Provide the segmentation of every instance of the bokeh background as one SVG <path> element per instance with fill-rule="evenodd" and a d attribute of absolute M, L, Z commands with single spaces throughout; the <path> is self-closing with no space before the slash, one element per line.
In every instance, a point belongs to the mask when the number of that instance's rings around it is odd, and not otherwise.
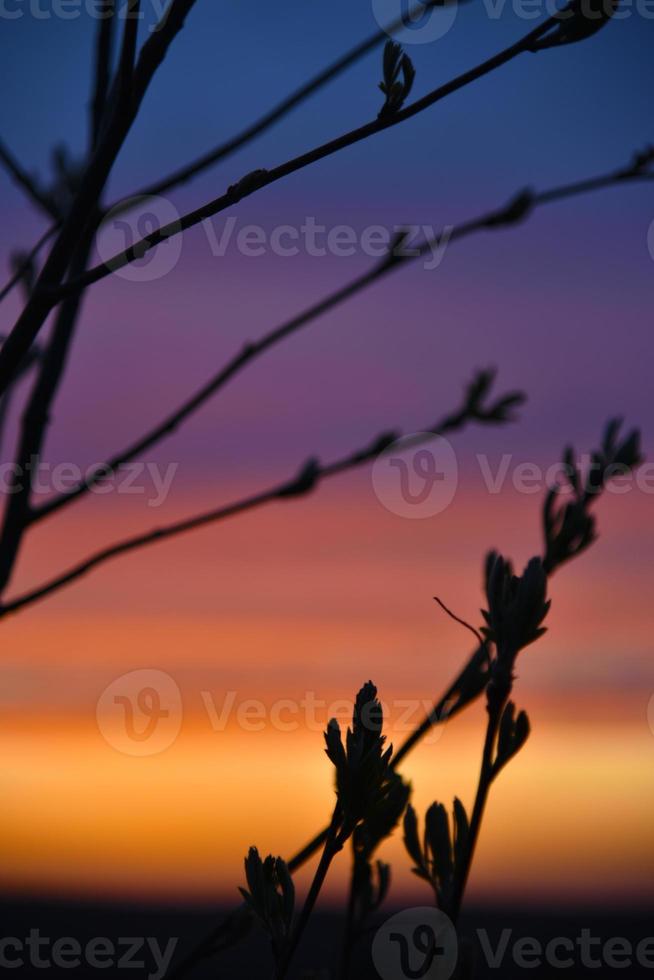
<path fill-rule="evenodd" d="M 301 699 L 308 691 L 328 703 L 348 697 L 370 676 L 387 702 L 438 696 L 469 653 L 469 636 L 437 609 L 434 593 L 469 620 L 479 620 L 482 556 L 495 545 L 521 564 L 540 549 L 540 493 L 488 492 L 476 454 L 548 467 L 568 442 L 589 451 L 611 414 L 643 427 L 645 451 L 652 450 L 651 333 L 654 264 L 646 243 L 654 208 L 651 188 L 641 184 L 551 206 L 518 228 L 484 234 L 448 249 L 437 271 L 414 266 L 353 300 L 253 366 L 146 460 L 178 469 L 164 506 L 151 508 L 144 493 L 92 496 L 42 525 L 28 540 L 11 588 L 18 592 L 115 538 L 233 499 L 287 476 L 311 453 L 329 461 L 392 426 L 415 432 L 454 406 L 474 368 L 495 364 L 503 388 L 522 388 L 530 396 L 517 425 L 456 436 L 460 488 L 445 513 L 419 521 L 389 512 L 375 495 L 369 469 L 325 484 L 315 493 L 119 560 L 1 625 L 2 889 L 12 894 L 168 901 L 231 901 L 249 844 L 289 856 L 312 835 L 330 810 L 331 774 L 317 729 L 245 731 L 232 714 L 221 732 L 212 728 L 206 701 Z M 652 494 L 634 488 L 601 500 L 599 544 L 553 579 L 550 632 L 521 659 L 515 698 L 533 720 L 530 744 L 495 787 L 470 886 L 472 900 L 641 905 L 652 899 L 653 734 L 647 716 L 652 692 Z M 242 225 L 301 225 L 309 216 L 326 225 L 452 224 L 503 202 L 522 186 L 545 187 L 619 166 L 653 137 L 650 99 L 654 26 L 646 10 L 633 10 L 584 45 L 521 58 L 414 119 L 255 195 L 213 222 L 218 235 L 231 214 Z M 176 268 L 158 281 L 106 280 L 91 291 L 48 439 L 46 459 L 87 465 L 106 457 L 163 416 L 238 348 L 371 264 L 365 255 L 342 257 L 213 255 L 202 228 L 187 234 Z M 154 84 L 112 176 L 109 198 L 132 193 L 234 132 L 378 25 L 370 3 L 228 3 L 199 2 Z M 44 2 L 2 25 L 3 136 L 26 166 L 45 175 L 52 143 L 64 141 L 75 155 L 83 152 L 94 23 L 88 14 L 62 21 Z M 202 204 L 255 167 L 272 166 L 377 114 L 381 58 L 377 50 L 240 153 L 169 196 L 180 212 Z M 96 724 L 96 704 L 108 684 L 127 671 L 164 670 L 182 691 L 183 721 L 176 742 L 159 754 L 138 759 L 107 743 Z M 507 3 L 498 17 L 473 3 L 461 7 L 450 30 L 434 43 L 409 45 L 419 95 L 513 41 L 532 27 Z M 419 806 L 457 794 L 471 804 L 485 720 L 481 704 L 411 755 L 404 767 Z M 30 246 L 45 224 L 1 173 L 2 268 L 12 248 Z M 393 862 L 396 903 L 426 898 L 395 840 L 384 852 Z M 327 899 L 341 898 L 348 864 L 341 860 L 328 886 Z M 6 332 L 20 307 L 13 293 L 0 310 Z"/>

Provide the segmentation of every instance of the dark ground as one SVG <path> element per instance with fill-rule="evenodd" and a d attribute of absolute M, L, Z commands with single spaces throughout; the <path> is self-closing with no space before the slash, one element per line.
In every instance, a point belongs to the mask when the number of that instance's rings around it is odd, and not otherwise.
<path fill-rule="evenodd" d="M 468 913 L 459 934 L 472 937 L 478 952 L 476 977 L 512 980 L 547 977 L 654 977 L 654 939 L 649 950 L 650 966 L 636 963 L 637 945 L 654 934 L 654 914 L 617 908 L 610 912 L 557 912 L 551 908 L 540 913 L 525 909 L 479 909 Z M 105 936 L 115 947 L 114 961 L 127 953 L 126 937 L 153 937 L 163 950 L 171 937 L 179 939 L 173 964 L 202 937 L 208 933 L 220 914 L 206 908 L 117 906 L 3 898 L 0 904 L 3 937 L 14 937 L 24 942 L 32 930 L 38 930 L 40 938 L 49 940 L 41 946 L 41 960 L 49 960 L 55 940 L 70 936 L 84 948 L 91 939 Z M 30 964 L 30 951 L 0 945 L 0 959 L 22 956 L 25 963 L 9 970 L 6 959 L 0 966 L 0 973 L 27 980 L 59 977 L 107 980 L 114 977 L 160 978 L 155 960 L 148 946 L 133 954 L 134 963 L 120 967 L 114 962 L 100 968 L 87 963 L 62 967 Z M 566 968 L 547 965 L 526 967 L 515 964 L 511 951 L 513 942 L 531 936 L 544 946 L 558 936 L 575 942 L 584 930 L 590 930 L 591 936 L 602 940 L 592 946 L 592 961 L 602 965 L 583 965 L 579 946 L 574 954 L 575 964 Z M 239 950 L 201 968 L 192 975 L 200 980 L 269 980 L 271 973 L 266 941 L 255 934 Z M 306 968 L 333 966 L 340 950 L 341 921 L 337 915 L 317 915 L 302 944 L 292 980 L 306 977 Z M 475 931 L 480 928 L 488 929 L 488 943 L 495 950 L 503 930 L 512 929 L 508 950 L 501 965 L 493 968 L 485 963 Z M 352 973 L 352 980 L 379 980 L 364 942 L 361 957 Z M 620 943 L 613 948 L 616 959 L 611 967 L 603 953 L 605 942 L 620 938 L 627 940 L 633 948 L 631 958 Z M 317 973 L 314 980 L 334 980 L 336 973 Z M 111 951 L 101 950 L 105 960 L 112 958 Z"/>

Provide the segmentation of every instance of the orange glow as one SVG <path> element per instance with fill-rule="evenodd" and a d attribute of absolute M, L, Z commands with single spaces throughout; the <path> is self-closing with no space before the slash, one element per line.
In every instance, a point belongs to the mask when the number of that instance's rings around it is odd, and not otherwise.
<path fill-rule="evenodd" d="M 532 498 L 501 501 L 462 493 L 447 513 L 433 522 L 403 521 L 380 509 L 363 478 L 352 495 L 341 488 L 296 505 L 290 539 L 287 511 L 282 507 L 116 562 L 50 601 L 4 624 L 3 801 L 0 829 L 7 846 L 2 870 L 4 887 L 27 891 L 165 898 L 230 899 L 242 878 L 242 859 L 250 843 L 288 857 L 319 828 L 330 808 L 332 778 L 317 725 L 283 733 L 266 722 L 263 731 L 246 731 L 232 714 L 221 731 L 213 730 L 202 692 L 219 706 L 231 690 L 238 704 L 251 697 L 271 706 L 277 698 L 302 698 L 307 691 L 329 703 L 352 696 L 361 681 L 373 676 L 398 728 L 398 699 L 415 699 L 413 722 L 456 673 L 470 649 L 470 637 L 431 601 L 436 592 L 464 617 L 476 622 L 481 601 L 479 551 L 500 541 L 522 561 L 539 546 Z M 554 580 L 550 632 L 521 659 L 515 700 L 530 713 L 534 732 L 522 756 L 503 774 L 493 792 L 471 885 L 471 896 L 611 900 L 652 896 L 654 840 L 652 831 L 654 736 L 646 721 L 651 684 L 651 630 L 642 611 L 649 602 L 636 551 L 619 551 L 624 526 Z M 179 737 L 166 752 L 142 759 L 123 755 L 103 740 L 95 721 L 96 700 L 114 677 L 143 667 L 167 671 L 180 686 L 185 713 Z M 458 795 L 470 806 L 479 762 L 484 710 L 479 704 L 410 756 L 402 770 L 414 783 L 417 808 Z M 80 552 L 129 530 L 143 512 L 103 503 L 103 521 L 93 501 L 63 522 L 39 530 L 41 550 L 27 553 L 18 585 L 51 571 L 57 551 L 72 561 Z M 397 836 L 386 850 L 393 864 L 395 895 L 422 896 Z M 333 898 L 343 889 L 347 860 L 342 858 L 325 894 Z M 641 498 L 633 502 L 630 520 L 644 523 Z M 620 500 L 609 502 L 612 515 L 620 511 Z M 396 745 L 406 732 L 392 733 Z"/>

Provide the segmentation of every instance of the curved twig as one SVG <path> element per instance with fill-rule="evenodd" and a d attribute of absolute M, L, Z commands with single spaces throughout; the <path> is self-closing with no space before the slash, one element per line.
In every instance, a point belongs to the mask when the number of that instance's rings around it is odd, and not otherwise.
<path fill-rule="evenodd" d="M 517 42 L 473 68 L 435 89 L 413 103 L 391 115 L 385 115 L 270 169 L 255 170 L 233 185 L 220 197 L 166 225 L 79 277 L 68 281 L 52 290 L 48 300 L 53 305 L 66 296 L 86 288 L 140 258 L 158 245 L 214 216 L 265 187 L 389 128 L 399 125 L 457 91 L 474 82 L 507 63 L 519 55 L 530 50 L 533 43 L 559 21 L 559 17 L 551 17 Z"/>
<path fill-rule="evenodd" d="M 11 291 L 21 280 L 26 271 L 30 268 L 33 261 L 36 257 L 41 249 L 54 235 L 60 229 L 60 224 L 54 224 L 45 231 L 31 249 L 25 256 L 24 260 L 16 270 L 14 274 L 0 291 L 0 302 L 2 302 Z"/>
<path fill-rule="evenodd" d="M 85 494 L 107 474 L 133 459 L 174 431 L 232 379 L 266 351 L 382 278 L 392 271 L 415 261 L 438 245 L 445 237 L 445 230 L 414 249 L 404 254 L 400 248 L 340 289 L 269 332 L 257 342 L 249 343 L 196 392 L 150 431 L 108 460 L 82 483 L 32 509 L 28 523 L 35 523 L 68 505 Z M 514 203 L 522 198 L 519 194 L 508 206 L 501 207 L 447 230 L 447 242 L 456 241 L 481 230 L 501 227 L 525 217 L 531 209 L 559 200 L 616 185 L 631 180 L 653 180 L 652 175 L 635 170 L 635 163 L 600 176 L 563 185 L 538 193 L 522 195 L 524 209 L 518 214 Z"/>
<path fill-rule="evenodd" d="M 0 606 L 0 618 L 32 604 L 80 578 L 93 569 L 115 557 L 258 508 L 275 500 L 291 498 L 309 493 L 323 480 L 359 467 L 374 459 L 400 437 L 400 432 L 386 432 L 375 438 L 373 442 L 326 465 L 322 465 L 312 458 L 291 478 L 257 493 L 228 505 L 210 510 L 150 531 L 135 535 L 99 551 L 42 585 Z M 458 430 L 470 422 L 502 422 L 511 420 L 508 414 L 498 413 L 498 406 L 503 409 L 505 403 L 515 404 L 523 396 L 509 395 L 490 408 L 484 415 L 477 406 L 471 406 L 468 393 L 461 408 L 434 425 L 421 429 L 421 436 L 415 442 L 425 441 L 431 435 L 439 435 Z"/>
<path fill-rule="evenodd" d="M 413 13 L 423 13 L 428 9 L 459 4 L 463 0 L 429 0 L 414 11 L 405 14 L 365 39 L 296 89 L 259 118 L 229 139 L 221 143 L 190 163 L 174 171 L 166 177 L 151 183 L 128 197 L 118 200 L 109 210 L 118 211 L 123 203 L 128 207 L 131 200 L 138 197 L 163 194 L 186 183 L 207 169 L 231 155 L 270 128 L 310 96 L 322 88 L 403 27 Z"/>

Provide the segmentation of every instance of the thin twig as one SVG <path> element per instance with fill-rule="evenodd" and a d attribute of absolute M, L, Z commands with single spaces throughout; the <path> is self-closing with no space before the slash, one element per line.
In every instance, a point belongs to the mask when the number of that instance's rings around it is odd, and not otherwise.
<path fill-rule="evenodd" d="M 189 181 L 213 165 L 233 154 L 287 115 L 297 106 L 381 44 L 405 25 L 407 18 L 411 20 L 412 14 L 423 13 L 429 9 L 449 6 L 461 0 L 429 0 L 368 37 L 299 87 L 258 119 L 226 141 L 221 143 L 190 163 L 176 170 L 164 178 L 152 183 L 124 199 L 117 202 L 109 209 L 113 212 L 119 209 L 122 203 L 127 204 L 136 197 L 163 194 Z"/>
<path fill-rule="evenodd" d="M 210 167 L 231 155 L 271 127 L 293 109 L 375 48 L 384 42 L 397 30 L 405 25 L 407 17 L 403 15 L 353 48 L 282 100 L 260 118 L 237 134 L 173 173 L 109 205 L 105 210 L 114 214 L 118 214 L 123 204 L 127 210 L 135 198 L 162 194 L 189 181 Z M 94 144 L 99 134 L 100 121 L 105 105 L 108 86 L 108 70 L 111 59 L 111 21 L 107 17 L 101 21 L 98 37 L 96 58 L 97 64 L 97 79 L 92 108 Z M 413 13 L 423 12 L 432 8 L 447 7 L 454 3 L 459 4 L 465 0 L 430 0 L 407 15 L 410 21 Z M 59 226 L 53 226 L 42 240 L 33 249 L 34 255 Z M 0 293 L 0 302 L 17 281 L 13 280 Z M 106 0 L 107 6 L 115 9 L 115 0 Z"/>
<path fill-rule="evenodd" d="M 36 182 L 27 172 L 4 144 L 0 140 L 0 160 L 16 183 L 23 189 L 31 201 L 35 204 L 50 217 L 57 221 L 61 218 L 55 203 L 50 196 L 41 190 Z"/>
<path fill-rule="evenodd" d="M 373 440 L 373 442 L 324 466 L 312 459 L 297 474 L 281 483 L 223 507 L 213 509 L 150 531 L 135 535 L 101 550 L 40 586 L 0 606 L 0 618 L 34 603 L 78 579 L 93 569 L 113 558 L 255 509 L 274 501 L 303 495 L 311 491 L 323 480 L 359 467 L 374 459 L 402 434 L 395 432 L 387 432 Z M 488 421 L 469 414 L 467 404 L 455 412 L 448 415 L 436 424 L 419 430 L 424 434 L 423 441 L 432 436 L 457 431 L 470 422 Z"/>
<path fill-rule="evenodd" d="M 411 252 L 392 254 L 341 288 L 274 329 L 257 342 L 249 343 L 183 404 L 147 433 L 104 463 L 82 483 L 34 508 L 29 518 L 30 523 L 35 523 L 66 506 L 85 494 L 106 475 L 134 458 L 173 432 L 232 379 L 266 351 L 390 273 L 414 261 L 429 252 L 447 237 L 447 243 L 459 240 L 480 230 L 498 228 L 507 222 L 507 207 L 503 206 L 451 229 L 443 230 Z M 651 175 L 628 173 L 629 165 L 601 176 L 559 186 L 530 196 L 531 209 L 562 199 L 623 183 L 628 180 L 652 180 Z"/>
<path fill-rule="evenodd" d="M 503 703 L 495 705 L 490 709 L 485 738 L 477 790 L 469 828 L 464 866 L 455 877 L 454 891 L 449 911 L 450 918 L 455 925 L 458 919 L 478 840 L 484 813 L 493 779 L 493 754 L 503 709 L 509 694 Z"/>
<path fill-rule="evenodd" d="M 10 490 L 0 529 L 0 595 L 4 591 L 10 579 L 24 535 L 30 523 L 31 513 L 33 481 L 35 474 L 31 461 L 39 458 L 44 443 L 52 405 L 64 372 L 84 294 L 78 294 L 61 305 L 57 312 L 53 329 L 40 362 L 37 376 L 21 419 L 20 435 L 13 472 L 10 477 Z M 82 270 L 86 265 L 92 244 L 93 230 L 89 229 L 80 241 L 72 266 Z"/>
<path fill-rule="evenodd" d="M 128 4 L 125 14 L 125 23 L 117 77 L 118 101 L 130 98 L 136 53 L 140 8 L 140 0 L 128 0 Z"/>
<path fill-rule="evenodd" d="M 113 49 L 115 18 L 115 0 L 105 0 L 104 5 L 105 9 L 100 17 L 97 32 L 95 59 L 95 73 L 93 93 L 91 104 L 91 147 L 96 146 L 99 140 L 101 129 L 104 123 L 107 98 L 109 90 Z"/>
<path fill-rule="evenodd" d="M 25 256 L 24 260 L 16 270 L 10 279 L 0 291 L 0 302 L 2 302 L 11 291 L 21 280 L 26 272 L 31 266 L 34 260 L 43 246 L 50 240 L 59 229 L 60 224 L 54 224 L 45 231 L 31 249 Z"/>
<path fill-rule="evenodd" d="M 344 837 L 339 831 L 341 824 L 340 805 L 337 803 L 328 829 L 322 854 L 293 933 L 287 950 L 276 972 L 275 980 L 285 980 L 293 957 L 296 952 L 330 868 L 333 858 L 343 849 Z"/>
<path fill-rule="evenodd" d="M 441 608 L 450 618 L 473 634 L 478 641 L 480 645 L 484 645 L 484 641 L 480 633 L 470 624 L 452 612 L 438 596 L 434 596 L 434 599 Z"/>
<path fill-rule="evenodd" d="M 38 459 L 44 443 L 52 405 L 66 366 L 81 305 L 75 298 L 59 307 L 53 329 L 40 362 L 36 380 L 21 419 L 20 437 L 17 450 L 10 494 L 4 513 L 0 530 L 0 594 L 4 591 L 10 579 L 31 514 L 34 469 L 29 464 L 34 459 Z M 98 139 L 107 99 L 110 70 L 115 4 L 110 0 L 108 14 L 99 24 L 92 84 L 92 125 L 90 159 Z M 131 2 L 125 27 L 118 82 L 128 96 L 136 42 L 137 18 L 130 19 L 130 15 L 138 15 L 138 3 Z M 73 255 L 71 267 L 81 273 L 86 268 L 97 224 L 97 218 L 95 224 L 88 223 Z"/>
<path fill-rule="evenodd" d="M 452 717 L 478 698 L 486 688 L 488 653 L 487 644 L 482 644 L 473 652 L 456 678 L 436 702 L 419 727 L 410 734 L 395 753 L 391 761 L 391 769 L 396 770 L 399 765 L 422 740 L 432 728 Z M 222 940 L 224 949 L 230 946 L 229 918 L 213 930 L 192 952 L 173 969 L 170 980 L 182 980 L 198 964 L 221 951 L 216 946 L 218 938 Z M 315 836 L 286 863 L 290 872 L 294 872 L 304 865 L 326 841 L 330 828 L 325 828 Z M 558 561 L 554 560 L 546 567 L 548 578 L 566 563 L 566 558 Z M 483 800 L 479 799 L 478 808 L 481 817 L 483 810 Z M 491 743 L 495 735 L 487 733 L 486 743 Z M 488 752 L 485 744 L 484 760 Z"/>
<path fill-rule="evenodd" d="M 103 131 L 100 141 L 84 174 L 62 227 L 39 276 L 33 294 L 0 351 L 0 396 L 6 391 L 20 363 L 34 342 L 54 305 L 52 301 L 52 291 L 63 279 L 80 238 L 94 219 L 99 200 L 115 161 L 137 115 L 140 105 L 155 72 L 165 57 L 170 45 L 183 26 L 187 15 L 194 5 L 195 0 L 172 0 L 163 19 L 143 46 L 134 73 L 129 99 L 125 104 L 125 111 L 113 114 L 110 122 Z"/>
<path fill-rule="evenodd" d="M 53 288 L 48 301 L 53 305 L 65 296 L 89 286 L 142 257 L 158 245 L 214 216 L 265 187 L 389 128 L 399 125 L 464 87 L 478 80 L 530 49 L 533 42 L 559 21 L 559 17 L 551 17 L 518 41 L 489 59 L 432 91 L 405 108 L 391 115 L 385 115 L 268 170 L 256 170 L 232 186 L 222 195 L 203 206 L 158 229 L 125 250 L 90 270 L 82 276 Z M 2 357 L 0 352 L 0 392 L 2 385 Z"/>

